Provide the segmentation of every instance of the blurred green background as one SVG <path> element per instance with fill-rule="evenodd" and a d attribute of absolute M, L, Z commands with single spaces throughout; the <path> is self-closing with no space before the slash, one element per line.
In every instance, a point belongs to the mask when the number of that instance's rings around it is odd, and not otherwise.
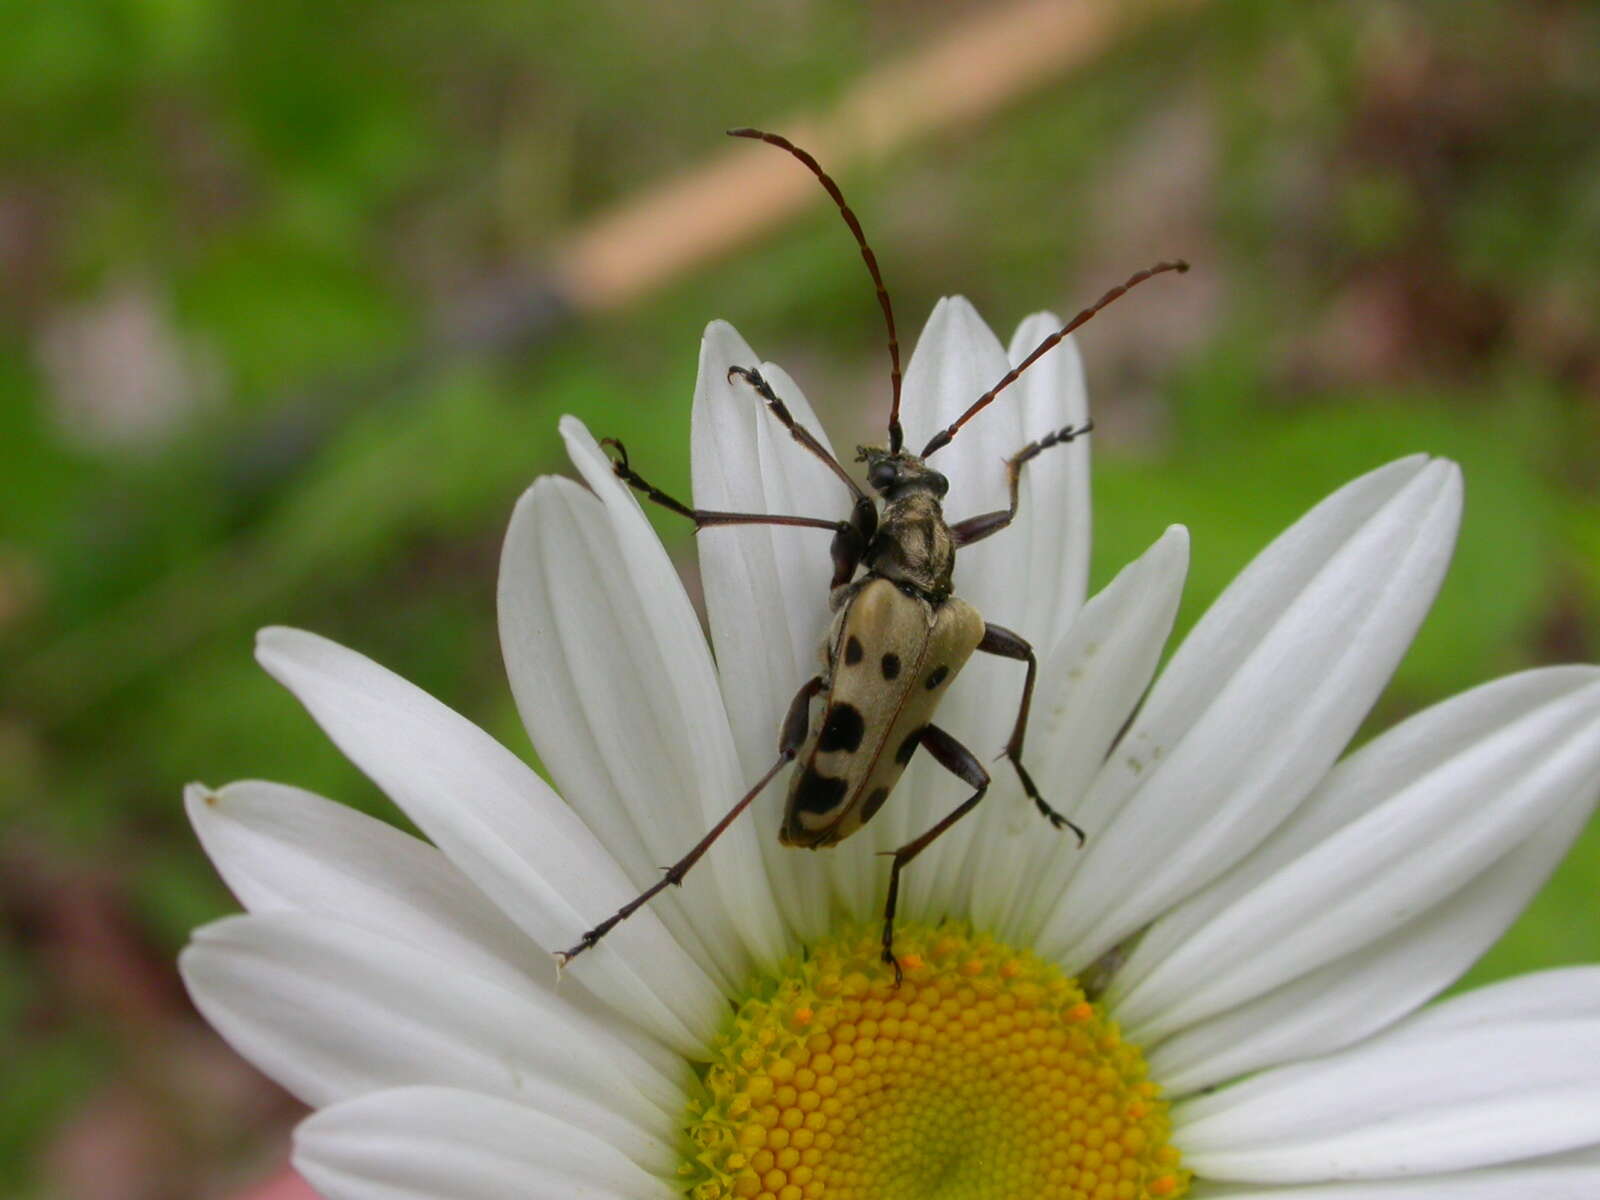
<path fill-rule="evenodd" d="M 782 4 L 230 4 L 218 0 L 0 1 L 0 713 L 0 1187 L 8 1196 L 142 1198 L 228 1195 L 279 1157 L 295 1107 L 233 1058 L 192 1014 L 170 967 L 190 928 L 233 907 L 185 827 L 178 796 L 185 781 L 272 777 L 385 813 L 383 802 L 251 660 L 251 633 L 265 623 L 305 625 L 370 653 L 527 752 L 501 673 L 492 611 L 498 543 L 514 497 L 538 473 L 567 470 L 554 433 L 561 412 L 650 449 L 651 478 L 686 491 L 687 418 L 700 328 L 720 315 L 796 376 L 844 445 L 882 418 L 884 355 L 874 296 L 835 213 L 819 205 L 768 240 L 606 319 L 575 323 L 540 348 L 510 336 L 493 353 L 440 349 L 438 328 L 474 318 L 466 301 L 538 267 L 541 252 L 586 218 L 721 149 L 721 129 L 815 108 L 975 7 L 795 0 Z M 1600 9 L 1558 2 L 1290 5 L 1242 0 L 1163 14 L 991 120 L 942 133 L 840 172 L 885 267 L 908 345 L 939 294 L 966 293 L 1003 335 L 1037 307 L 1069 312 L 1156 257 L 1186 255 L 1196 271 L 1150 285 L 1082 334 L 1096 417 L 1096 583 L 1178 520 L 1195 536 L 1185 628 L 1254 551 L 1329 489 L 1388 458 L 1423 449 L 1462 461 L 1469 495 L 1460 548 L 1439 602 L 1371 728 L 1507 670 L 1597 656 L 1600 589 Z M 1596 896 L 1600 836 L 1592 831 L 1538 902 L 1472 978 L 1600 957 Z M 665 522 L 670 547 L 692 565 L 684 529 Z"/>

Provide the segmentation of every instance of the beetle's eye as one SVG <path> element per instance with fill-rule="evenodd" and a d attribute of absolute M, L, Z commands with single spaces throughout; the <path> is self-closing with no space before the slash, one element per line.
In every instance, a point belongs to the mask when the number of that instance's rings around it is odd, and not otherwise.
<path fill-rule="evenodd" d="M 875 490 L 881 491 L 893 485 L 897 477 L 897 469 L 890 463 L 881 462 L 871 467 L 868 474 L 869 485 Z"/>
<path fill-rule="evenodd" d="M 928 478 L 936 496 L 942 498 L 946 495 L 949 485 L 948 480 L 939 472 L 930 472 Z"/>

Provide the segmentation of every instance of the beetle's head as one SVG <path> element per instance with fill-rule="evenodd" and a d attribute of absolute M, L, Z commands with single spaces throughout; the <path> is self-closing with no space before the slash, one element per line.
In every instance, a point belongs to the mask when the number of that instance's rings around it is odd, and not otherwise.
<path fill-rule="evenodd" d="M 914 492 L 924 492 L 941 500 L 948 490 L 948 481 L 943 474 L 926 466 L 922 458 L 905 450 L 892 452 L 882 447 L 858 447 L 857 461 L 867 463 L 867 479 L 870 486 L 887 500 L 893 501 Z"/>

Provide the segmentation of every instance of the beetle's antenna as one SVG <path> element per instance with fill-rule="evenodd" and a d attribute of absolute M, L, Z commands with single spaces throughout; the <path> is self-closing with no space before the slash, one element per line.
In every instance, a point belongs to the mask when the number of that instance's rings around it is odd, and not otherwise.
<path fill-rule="evenodd" d="M 727 131 L 730 136 L 760 140 L 787 151 L 801 162 L 816 176 L 835 203 L 856 241 L 873 280 L 886 323 L 891 367 L 892 398 L 888 432 L 891 452 L 899 452 L 903 443 L 903 433 L 899 417 L 902 381 L 902 373 L 896 328 L 890 300 L 876 258 L 867 241 L 858 219 L 846 202 L 839 187 L 811 154 L 779 135 L 751 128 L 740 128 Z"/>
<path fill-rule="evenodd" d="M 1182 260 L 1160 262 L 1133 275 L 1122 284 L 1110 290 L 1093 305 L 1081 311 L 1064 327 L 1048 337 L 1017 366 L 1009 371 L 995 386 L 981 396 L 954 422 L 934 435 L 920 453 L 924 459 L 949 443 L 960 429 L 1036 361 L 1071 333 L 1083 325 L 1099 312 L 1137 285 L 1156 275 L 1171 271 L 1181 273 L 1188 272 L 1189 264 Z"/>

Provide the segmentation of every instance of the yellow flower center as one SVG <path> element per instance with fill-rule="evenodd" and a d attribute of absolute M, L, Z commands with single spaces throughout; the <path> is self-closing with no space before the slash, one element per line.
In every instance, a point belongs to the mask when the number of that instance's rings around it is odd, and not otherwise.
<path fill-rule="evenodd" d="M 692 1200 L 1014 1200 L 1037 1197 L 1053 1200 L 1171 1200 L 1186 1193 L 1189 1179 L 1171 1142 L 1168 1115 L 1138 1051 L 1058 967 L 962 927 L 907 924 L 896 927 L 896 950 L 906 977 L 898 988 L 879 955 L 877 932 L 858 929 L 819 945 L 760 984 L 738 1008 L 702 1073 L 703 1087 L 689 1106 L 685 1159 L 678 1173 Z"/>

